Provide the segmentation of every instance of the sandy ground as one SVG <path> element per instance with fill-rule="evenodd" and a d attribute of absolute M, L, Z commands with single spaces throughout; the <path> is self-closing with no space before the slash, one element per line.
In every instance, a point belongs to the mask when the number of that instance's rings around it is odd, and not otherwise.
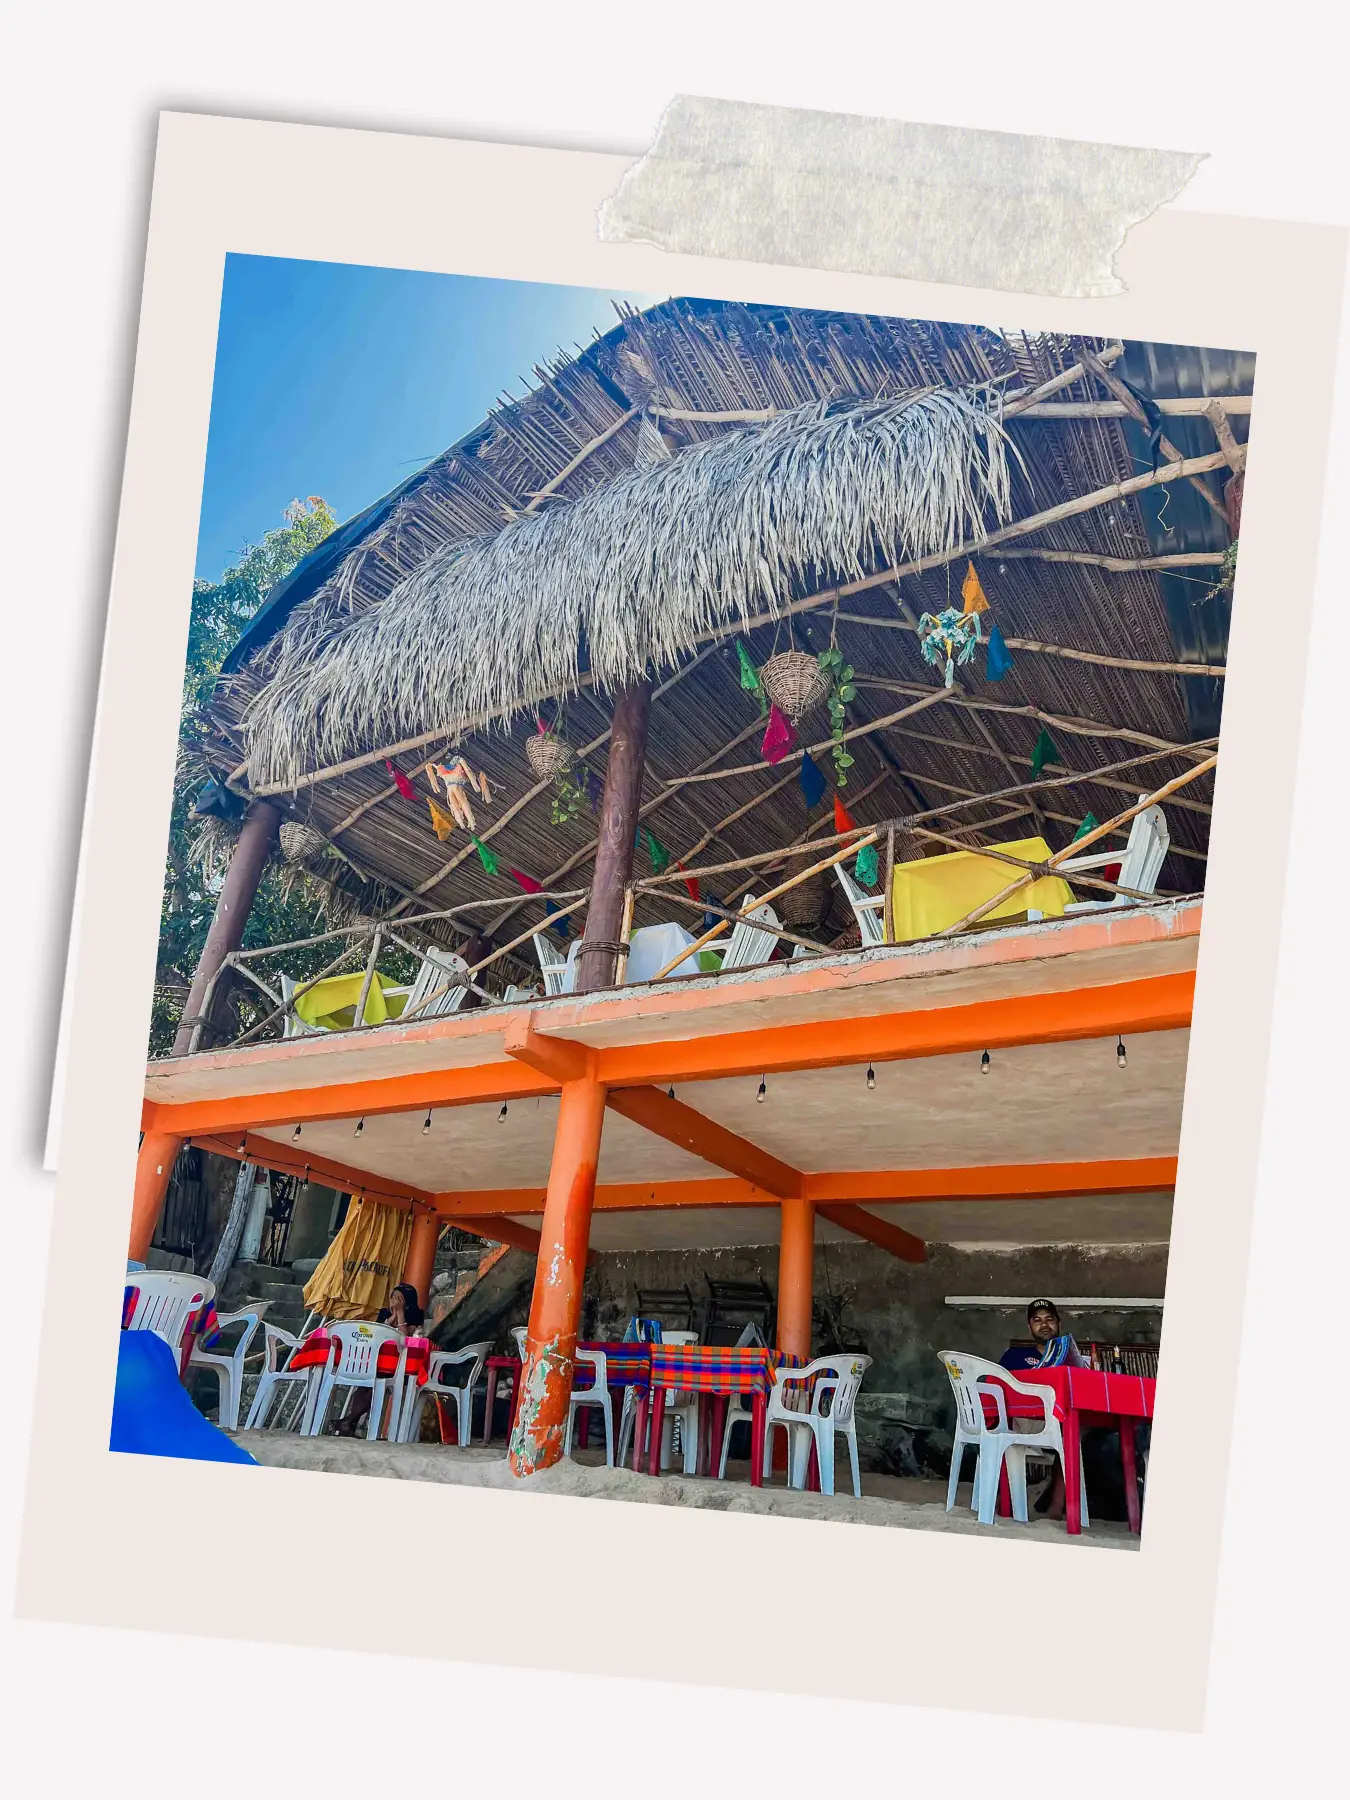
<path fill-rule="evenodd" d="M 579 1451 L 574 1458 L 520 1481 L 510 1473 L 503 1444 L 462 1449 L 431 1444 L 394 1445 L 334 1437 L 304 1438 L 289 1432 L 256 1431 L 236 1433 L 236 1440 L 261 1463 L 268 1466 L 595 1497 L 639 1503 L 690 1506 L 723 1511 L 818 1519 L 836 1522 L 985 1535 L 995 1533 L 1077 1546 L 1137 1550 L 1139 1542 L 1122 1523 L 1099 1522 L 1078 1538 L 1069 1537 L 1062 1524 L 1034 1517 L 1025 1525 L 1006 1520 L 981 1528 L 969 1507 L 969 1483 L 958 1489 L 958 1505 L 946 1512 L 944 1483 L 863 1473 L 861 1500 L 847 1490 L 832 1497 L 786 1489 L 781 1475 L 758 1491 L 749 1484 L 749 1464 L 729 1462 L 725 1481 L 668 1474 L 655 1479 L 624 1469 L 606 1469 L 598 1451 Z"/>

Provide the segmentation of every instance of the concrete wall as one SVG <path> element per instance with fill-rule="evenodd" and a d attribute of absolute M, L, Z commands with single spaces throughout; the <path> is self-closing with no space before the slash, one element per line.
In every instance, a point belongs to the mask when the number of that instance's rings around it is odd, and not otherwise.
<path fill-rule="evenodd" d="M 926 1263 L 908 1264 L 873 1246 L 859 1242 L 816 1246 L 814 1286 L 817 1299 L 828 1290 L 848 1297 L 842 1314 L 845 1338 L 874 1358 L 863 1392 L 907 1395 L 943 1426 L 950 1422 L 950 1387 L 935 1353 L 943 1349 L 960 1349 L 995 1360 L 1011 1341 L 1028 1336 L 1020 1313 L 946 1307 L 946 1295 L 1162 1296 L 1166 1271 L 1166 1246 L 1054 1246 L 1018 1249 L 931 1245 Z M 601 1337 L 618 1336 L 634 1310 L 636 1289 L 677 1287 L 687 1282 L 696 1297 L 706 1294 L 705 1273 L 718 1280 L 761 1277 L 777 1291 L 777 1247 L 759 1249 L 628 1253 L 597 1256 L 586 1281 L 586 1328 Z M 1065 1314 L 1064 1327 L 1080 1339 L 1123 1343 L 1157 1340 L 1158 1314 L 1080 1311 Z"/>

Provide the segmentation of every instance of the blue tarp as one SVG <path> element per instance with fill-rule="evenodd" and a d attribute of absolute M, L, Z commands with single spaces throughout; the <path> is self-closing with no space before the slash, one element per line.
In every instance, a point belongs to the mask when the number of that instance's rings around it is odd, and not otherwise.
<path fill-rule="evenodd" d="M 127 1453 L 253 1464 L 257 1461 L 198 1411 L 181 1381 L 173 1353 L 163 1339 L 148 1331 L 123 1331 L 120 1335 L 110 1449 Z"/>

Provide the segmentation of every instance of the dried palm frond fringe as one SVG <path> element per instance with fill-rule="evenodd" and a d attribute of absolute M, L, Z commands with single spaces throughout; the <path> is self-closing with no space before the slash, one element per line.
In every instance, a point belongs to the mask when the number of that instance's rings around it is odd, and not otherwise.
<path fill-rule="evenodd" d="M 813 402 L 758 426 L 693 445 L 666 461 L 638 467 L 579 499 L 436 552 L 379 605 L 353 618 L 323 597 L 295 612 L 273 654 L 269 678 L 242 721 L 254 784 L 286 782 L 375 744 L 489 719 L 503 720 L 545 696 L 575 692 L 584 658 L 597 685 L 615 692 L 651 667 L 666 669 L 703 633 L 781 605 L 803 579 L 854 579 L 888 563 L 943 550 L 1010 511 L 1008 445 L 993 392 L 978 388 L 925 390 L 880 403 Z"/>

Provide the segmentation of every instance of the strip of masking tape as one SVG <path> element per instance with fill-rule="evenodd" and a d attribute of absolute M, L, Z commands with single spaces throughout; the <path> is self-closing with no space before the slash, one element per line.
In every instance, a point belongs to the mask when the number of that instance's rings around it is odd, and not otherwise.
<path fill-rule="evenodd" d="M 686 254 L 868 274 L 1056 297 L 1101 297 L 1125 291 L 1113 262 L 1130 229 L 1181 192 L 1205 155 L 943 126 L 681 95 L 667 107 L 651 150 L 628 173 L 599 213 L 599 237 L 605 241 L 643 243 Z"/>

